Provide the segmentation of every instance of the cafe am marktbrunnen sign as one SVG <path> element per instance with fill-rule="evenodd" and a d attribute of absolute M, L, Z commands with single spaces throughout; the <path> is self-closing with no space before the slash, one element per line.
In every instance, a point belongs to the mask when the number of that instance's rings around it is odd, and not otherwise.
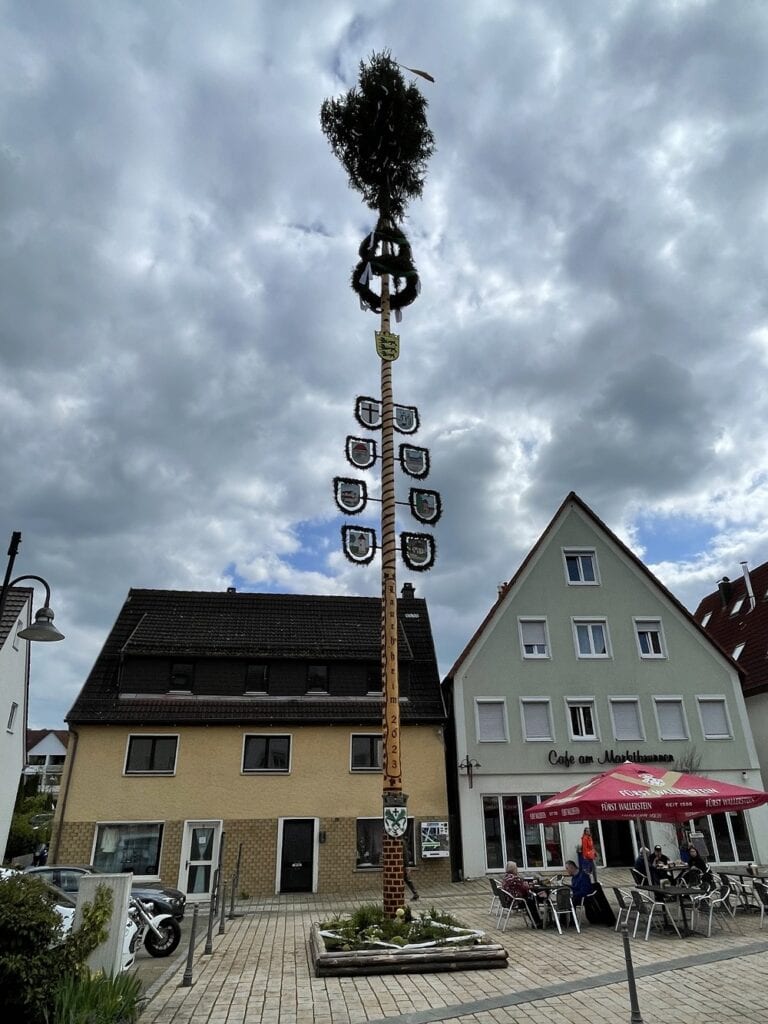
<path fill-rule="evenodd" d="M 639 750 L 631 751 L 616 752 L 612 749 L 605 749 L 601 757 L 588 754 L 575 755 L 566 751 L 561 753 L 553 749 L 548 754 L 549 765 L 560 767 L 570 767 L 578 764 L 580 766 L 597 764 L 602 765 L 620 764 L 626 761 L 637 763 L 671 763 L 675 760 L 673 754 L 655 753 L 643 753 Z"/>

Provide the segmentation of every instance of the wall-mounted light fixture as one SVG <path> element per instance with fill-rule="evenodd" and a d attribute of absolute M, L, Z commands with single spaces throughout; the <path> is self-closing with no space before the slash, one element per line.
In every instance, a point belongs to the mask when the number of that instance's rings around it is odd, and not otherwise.
<path fill-rule="evenodd" d="M 469 784 L 469 788 L 471 789 L 473 785 L 473 771 L 481 766 L 479 761 L 466 755 L 465 757 L 458 765 L 459 770 L 466 772 Z"/>

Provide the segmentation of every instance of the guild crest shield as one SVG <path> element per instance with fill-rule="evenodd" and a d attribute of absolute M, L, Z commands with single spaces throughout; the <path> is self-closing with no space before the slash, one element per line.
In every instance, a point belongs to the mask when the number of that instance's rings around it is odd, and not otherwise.
<path fill-rule="evenodd" d="M 347 436 L 345 449 L 347 460 L 353 465 L 361 469 L 366 469 L 371 467 L 375 463 L 377 456 L 376 442 L 371 439 L 367 439 L 350 436 Z"/>
<path fill-rule="evenodd" d="M 409 494 L 409 503 L 411 511 L 415 518 L 422 523 L 433 524 L 440 519 L 442 511 L 440 494 L 436 491 L 411 488 Z"/>
<path fill-rule="evenodd" d="M 402 806 L 385 806 L 383 813 L 384 830 L 388 836 L 398 839 L 406 835 L 408 820 L 406 807 Z"/>
<path fill-rule="evenodd" d="M 369 528 L 353 527 L 346 525 L 342 527 L 342 540 L 344 555 L 355 564 L 368 564 L 373 560 L 376 550 L 376 534 L 374 530 Z"/>
<path fill-rule="evenodd" d="M 402 470 L 409 476 L 419 479 L 423 479 L 428 475 L 430 465 L 428 449 L 402 444 L 399 448 L 399 457 Z"/>
<path fill-rule="evenodd" d="M 377 429 L 381 428 L 382 422 L 382 410 L 380 401 L 368 396 L 360 396 L 356 399 L 355 410 L 355 418 L 360 425 L 368 429 Z"/>
<path fill-rule="evenodd" d="M 399 432 L 405 434 L 412 434 L 418 431 L 419 425 L 419 419 L 418 412 L 416 407 L 406 406 L 395 404 L 394 409 L 394 428 Z"/>
<path fill-rule="evenodd" d="M 367 488 L 364 481 L 346 478 L 336 477 L 334 481 L 334 495 L 337 505 L 342 512 L 353 514 L 361 513 L 367 505 Z"/>
<path fill-rule="evenodd" d="M 401 536 L 401 553 L 406 566 L 413 571 L 425 571 L 431 568 L 435 559 L 435 545 L 434 538 L 428 534 L 403 532 Z"/>

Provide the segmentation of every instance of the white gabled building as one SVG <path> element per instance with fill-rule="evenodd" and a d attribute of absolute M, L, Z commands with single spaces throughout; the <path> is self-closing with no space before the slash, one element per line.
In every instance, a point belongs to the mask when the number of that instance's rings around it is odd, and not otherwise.
<path fill-rule="evenodd" d="M 25 761 L 28 683 L 29 675 L 29 641 L 19 638 L 18 631 L 30 625 L 32 591 L 28 588 L 13 588 L 8 592 L 0 623 L 0 852 L 5 853 L 15 801 Z"/>
<path fill-rule="evenodd" d="M 460 829 L 460 848 L 454 848 L 453 873 L 471 877 L 502 870 L 508 858 L 527 868 L 554 868 L 573 858 L 585 822 L 556 826 L 524 825 L 523 812 L 528 806 L 626 759 L 671 766 L 693 760 L 699 772 L 727 782 L 763 788 L 758 759 L 745 708 L 738 665 L 719 648 L 679 602 L 574 492 L 570 493 L 443 681 L 450 716 L 449 779 L 454 837 Z M 744 814 L 711 815 L 690 823 L 687 829 L 703 833 L 713 862 L 768 861 L 768 811 L 763 808 Z M 631 865 L 639 845 L 630 822 L 591 822 L 603 865 Z M 649 824 L 650 837 L 674 856 L 684 835 L 671 825 Z"/>

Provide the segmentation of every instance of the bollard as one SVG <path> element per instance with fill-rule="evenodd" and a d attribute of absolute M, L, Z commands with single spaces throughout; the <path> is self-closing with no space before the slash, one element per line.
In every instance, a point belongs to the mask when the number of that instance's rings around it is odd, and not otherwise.
<path fill-rule="evenodd" d="M 206 941 L 203 955 L 208 955 L 212 954 L 213 923 L 215 914 L 215 903 L 212 892 L 209 905 L 209 909 L 207 931 Z"/>
<path fill-rule="evenodd" d="M 235 912 L 235 896 L 238 883 L 237 875 L 232 880 L 230 898 L 230 908 L 228 916 L 230 920 L 234 919 L 237 916 Z"/>
<path fill-rule="evenodd" d="M 226 897 L 226 882 L 222 881 L 221 898 L 221 909 L 218 934 L 222 936 L 225 932 Z"/>
<path fill-rule="evenodd" d="M 628 929 L 626 921 L 621 928 L 623 946 L 627 971 L 627 977 L 631 1012 L 630 1019 L 630 1024 L 644 1024 L 640 1011 L 638 999 L 631 953 Z"/>
<path fill-rule="evenodd" d="M 196 904 L 193 909 L 193 913 L 187 958 L 186 967 L 181 983 L 181 987 L 188 987 L 192 985 L 192 981 L 193 961 L 196 931 L 198 912 L 198 907 Z"/>

